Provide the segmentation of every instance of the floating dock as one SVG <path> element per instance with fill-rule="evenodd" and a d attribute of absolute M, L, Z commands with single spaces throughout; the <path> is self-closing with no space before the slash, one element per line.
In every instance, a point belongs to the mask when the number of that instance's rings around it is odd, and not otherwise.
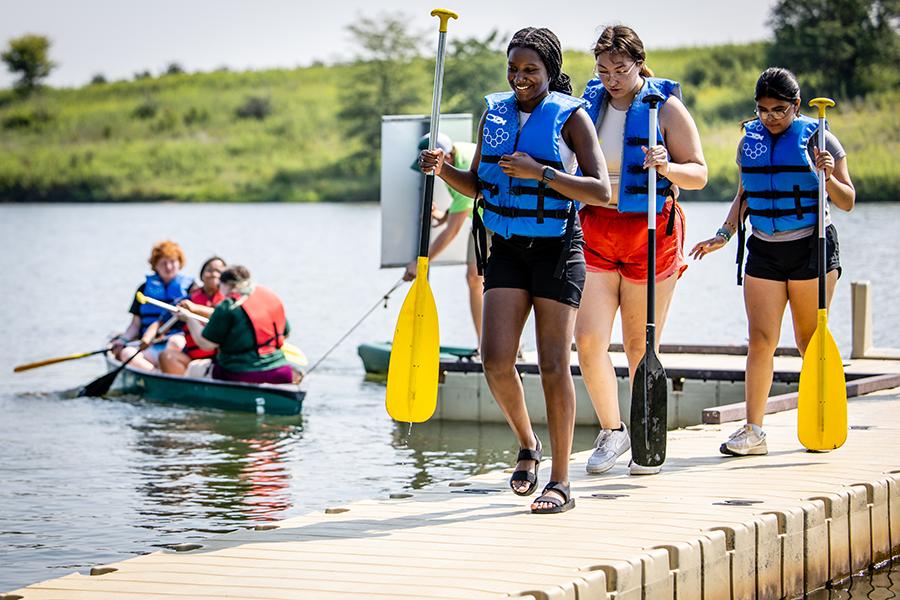
<path fill-rule="evenodd" d="M 586 451 L 571 459 L 575 510 L 559 515 L 531 515 L 527 499 L 512 495 L 507 486 L 508 473 L 499 471 L 418 491 L 358 502 L 227 535 L 95 568 L 92 576 L 73 574 L 0 595 L 2 600 L 154 600 L 239 598 L 243 600 L 334 599 L 457 599 L 528 598 L 532 600 L 726 600 L 795 598 L 888 560 L 900 552 L 900 387 L 855 398 L 849 405 L 850 432 L 845 446 L 831 453 L 806 453 L 796 439 L 796 411 L 783 411 L 767 419 L 769 455 L 739 458 L 719 456 L 718 446 L 737 424 L 699 425 L 670 433 L 666 466 L 657 476 L 629 477 L 624 459 L 605 476 L 585 476 Z M 550 465 L 541 464 L 540 483 L 546 483 Z"/>

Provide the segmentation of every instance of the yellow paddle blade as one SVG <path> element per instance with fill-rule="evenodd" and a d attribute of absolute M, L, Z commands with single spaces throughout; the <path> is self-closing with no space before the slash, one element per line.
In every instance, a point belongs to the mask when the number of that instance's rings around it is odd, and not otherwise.
<path fill-rule="evenodd" d="M 293 365 L 300 367 L 307 366 L 308 364 L 308 359 L 301 349 L 295 345 L 285 341 L 281 349 L 284 354 L 286 359 Z"/>
<path fill-rule="evenodd" d="M 397 421 L 415 423 L 427 421 L 433 414 L 436 408 L 439 371 L 439 327 L 437 311 L 434 298 L 427 279 L 428 259 L 419 256 L 417 276 L 404 301 L 399 314 L 391 351 L 387 381 L 386 408 L 389 415 Z"/>
<path fill-rule="evenodd" d="M 823 451 L 839 448 L 845 442 L 848 430 L 846 384 L 842 361 L 837 345 L 827 326 L 827 310 L 819 309 L 817 328 L 806 350 L 800 375 L 798 403 L 798 438 L 803 445 L 810 450 Z"/>

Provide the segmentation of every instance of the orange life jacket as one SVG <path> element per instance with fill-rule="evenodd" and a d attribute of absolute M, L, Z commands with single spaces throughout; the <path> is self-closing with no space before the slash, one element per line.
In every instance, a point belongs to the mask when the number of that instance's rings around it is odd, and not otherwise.
<path fill-rule="evenodd" d="M 266 287 L 257 285 L 252 293 L 246 297 L 240 306 L 248 316 L 254 329 L 256 340 L 256 348 L 259 356 L 265 356 L 271 354 L 281 348 L 285 341 L 286 318 L 283 304 L 274 292 Z"/>
<path fill-rule="evenodd" d="M 216 354 L 217 350 L 206 350 L 199 348 L 189 331 L 185 326 L 185 334 L 186 344 L 183 351 L 193 360 L 204 358 L 211 358 Z M 220 303 L 224 298 L 223 294 L 217 290 L 214 296 L 211 299 L 202 288 L 194 291 L 188 298 L 196 304 L 209 307 L 214 307 Z"/>

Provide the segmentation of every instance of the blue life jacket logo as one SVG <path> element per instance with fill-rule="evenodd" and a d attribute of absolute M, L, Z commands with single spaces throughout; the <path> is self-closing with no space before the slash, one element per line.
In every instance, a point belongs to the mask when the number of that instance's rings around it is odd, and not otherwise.
<path fill-rule="evenodd" d="M 760 141 L 753 144 L 748 140 L 764 140 L 764 136 L 759 132 L 764 128 L 761 122 L 756 121 L 745 124 L 745 140 L 742 144 L 742 150 L 743 154 L 752 160 L 755 160 L 768 151 L 767 146 Z"/>
<path fill-rule="evenodd" d="M 497 148 L 509 140 L 510 134 L 502 127 L 507 124 L 507 120 L 499 115 L 507 113 L 507 105 L 501 104 L 496 109 L 496 114 L 492 111 L 485 116 L 485 126 L 483 130 L 483 141 L 493 148 Z M 491 127 L 488 123 L 493 123 L 496 127 Z M 493 133 L 490 129 L 494 129 Z"/>
<path fill-rule="evenodd" d="M 587 109 L 591 109 L 594 105 L 593 100 L 596 99 L 600 92 L 599 86 L 592 86 L 586 90 L 585 94 L 582 99 L 585 103 Z"/>

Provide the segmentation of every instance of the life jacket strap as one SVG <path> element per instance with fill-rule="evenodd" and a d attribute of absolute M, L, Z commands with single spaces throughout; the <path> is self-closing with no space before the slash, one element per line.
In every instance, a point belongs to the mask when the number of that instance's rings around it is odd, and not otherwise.
<path fill-rule="evenodd" d="M 487 248 L 487 241 L 486 230 L 479 209 L 484 209 L 484 204 L 483 197 L 479 195 L 475 201 L 473 212 L 472 234 L 474 239 L 474 243 L 476 266 L 477 272 L 479 276 L 483 276 L 488 249 Z"/>
<path fill-rule="evenodd" d="M 532 156 L 531 158 L 540 164 L 547 166 L 550 166 L 558 170 L 564 170 L 563 162 L 550 159 L 545 159 Z M 482 154 L 480 162 L 488 164 L 498 164 L 503 155 L 488 155 Z"/>
<path fill-rule="evenodd" d="M 802 219 L 802 214 L 816 213 L 818 209 L 817 206 L 804 206 L 800 205 L 800 198 L 805 197 L 801 195 L 795 198 L 795 204 L 794 208 L 780 209 L 754 209 L 747 207 L 746 214 L 753 216 L 757 216 L 774 219 L 789 216 L 797 216 L 798 219 Z"/>
<path fill-rule="evenodd" d="M 566 272 L 567 262 L 574 238 L 575 223 L 576 217 L 576 211 L 574 201 L 569 206 L 569 208 L 563 246 L 560 253 L 554 274 L 555 278 L 562 279 Z"/>
<path fill-rule="evenodd" d="M 746 226 L 745 219 L 749 212 L 749 209 L 745 209 L 746 191 L 743 191 L 739 199 L 738 221 L 737 232 L 737 249 L 736 253 L 737 275 L 737 285 L 741 287 L 743 279 L 743 269 L 746 234 Z"/>
<path fill-rule="evenodd" d="M 810 172 L 809 167 L 804 165 L 766 165 L 762 166 L 741 166 L 741 173 L 752 174 L 766 174 L 789 173 L 806 173 Z"/>
<path fill-rule="evenodd" d="M 795 189 L 788 191 L 767 190 L 753 191 L 745 191 L 746 198 L 759 198 L 772 200 L 776 199 L 791 198 L 799 198 L 818 199 L 818 190 L 800 190 L 798 185 Z"/>
<path fill-rule="evenodd" d="M 533 209 L 514 207 L 507 207 L 496 205 L 485 199 L 482 199 L 482 205 L 485 210 L 498 214 L 505 217 L 514 218 L 530 217 L 534 218 L 538 217 L 539 210 Z M 544 209 L 542 213 L 544 219 L 568 219 L 570 213 L 570 209 L 556 209 L 552 210 Z"/>

